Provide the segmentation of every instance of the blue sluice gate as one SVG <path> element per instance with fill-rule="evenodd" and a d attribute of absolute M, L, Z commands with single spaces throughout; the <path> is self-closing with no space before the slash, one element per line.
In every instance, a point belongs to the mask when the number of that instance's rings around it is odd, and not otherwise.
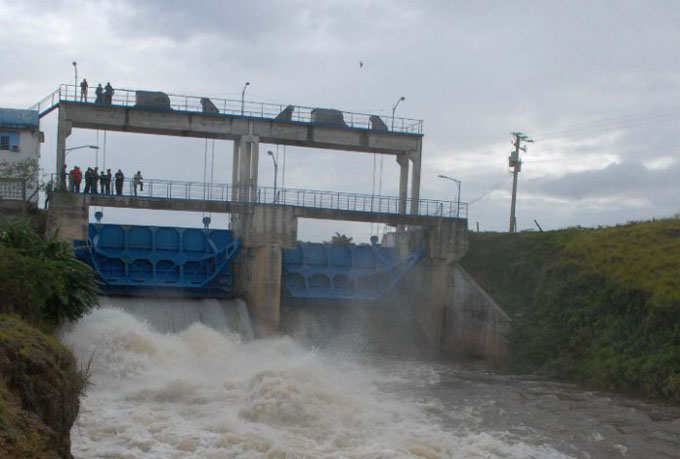
<path fill-rule="evenodd" d="M 222 297 L 231 296 L 233 289 L 232 263 L 241 248 L 240 239 L 234 239 L 232 231 L 228 230 L 105 224 L 95 223 L 88 226 L 88 241 L 74 241 L 77 256 L 95 269 L 101 278 L 103 293 L 139 295 L 177 292 L 186 295 L 205 297 Z"/>
<path fill-rule="evenodd" d="M 376 245 L 338 245 L 326 243 L 309 243 L 299 242 L 295 250 L 285 250 L 283 256 L 283 294 L 293 298 L 364 300 L 376 299 L 391 290 L 425 254 L 424 249 L 414 252 L 400 260 L 395 248 L 383 247 Z"/>

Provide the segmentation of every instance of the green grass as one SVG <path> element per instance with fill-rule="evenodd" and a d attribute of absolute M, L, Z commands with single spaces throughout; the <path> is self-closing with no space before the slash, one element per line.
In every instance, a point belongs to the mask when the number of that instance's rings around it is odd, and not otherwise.
<path fill-rule="evenodd" d="M 599 388 L 634 392 L 650 396 L 680 400 L 680 219 L 674 218 L 598 229 L 575 228 L 543 233 L 470 233 L 470 250 L 461 263 L 513 317 L 508 366 L 518 371 L 536 371 L 563 378 L 578 380 Z"/>

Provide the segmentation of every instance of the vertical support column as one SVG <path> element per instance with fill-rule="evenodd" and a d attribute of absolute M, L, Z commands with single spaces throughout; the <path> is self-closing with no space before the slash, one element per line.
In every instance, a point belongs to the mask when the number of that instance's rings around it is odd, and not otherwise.
<path fill-rule="evenodd" d="M 60 107 L 59 110 L 59 114 L 57 136 L 56 167 L 56 172 L 58 175 L 57 189 L 62 190 L 66 190 L 66 177 L 64 174 L 65 169 L 66 143 L 66 138 L 71 134 L 72 128 L 72 123 L 66 120 L 64 109 Z"/>
<path fill-rule="evenodd" d="M 418 213 L 421 171 L 421 159 L 422 157 L 421 152 L 422 144 L 420 144 L 418 150 L 411 152 L 411 159 L 413 162 L 413 166 L 411 186 L 411 214 L 416 214 Z"/>
<path fill-rule="evenodd" d="M 250 179 L 250 192 L 251 200 L 258 201 L 257 191 L 258 187 L 259 156 L 259 138 L 255 138 L 250 142 L 251 150 Z"/>
<path fill-rule="evenodd" d="M 231 201 L 237 201 L 238 199 L 239 170 L 240 138 L 235 140 L 234 139 L 233 152 L 232 180 Z"/>
<path fill-rule="evenodd" d="M 88 235 L 89 207 L 82 194 L 61 192 L 57 192 L 52 194 L 48 211 L 46 226 L 46 236 L 49 237 L 56 234 L 58 239 L 72 246 L 74 240 L 86 240 Z"/>
<path fill-rule="evenodd" d="M 399 192 L 399 214 L 405 214 L 406 212 L 408 193 L 408 181 L 409 163 L 409 159 L 408 154 L 404 153 L 397 156 L 397 161 L 400 167 Z"/>
<path fill-rule="evenodd" d="M 238 184 L 239 202 L 249 202 L 250 175 L 251 174 L 250 167 L 251 163 L 250 146 L 246 137 L 242 137 L 240 142 L 239 151 L 239 175 Z"/>

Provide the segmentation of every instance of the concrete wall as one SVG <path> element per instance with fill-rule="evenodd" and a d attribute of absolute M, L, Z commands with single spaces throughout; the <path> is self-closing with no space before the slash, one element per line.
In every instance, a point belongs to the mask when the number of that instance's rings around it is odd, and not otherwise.
<path fill-rule="evenodd" d="M 481 357 L 490 360 L 497 360 L 507 353 L 507 337 L 510 326 L 510 318 L 502 309 L 474 280 L 460 265 L 455 264 L 449 267 L 446 280 L 448 301 L 446 305 L 441 340 L 443 349 L 450 352 Z"/>
<path fill-rule="evenodd" d="M 295 248 L 297 243 L 297 220 L 292 207 L 276 206 L 250 206 L 248 210 L 240 214 L 232 214 L 232 227 L 236 237 L 242 238 L 243 250 L 234 264 L 234 276 L 237 295 L 245 297 L 251 317 L 255 320 L 255 333 L 260 337 L 274 335 L 279 331 L 280 317 L 281 281 L 283 249 Z"/>
<path fill-rule="evenodd" d="M 82 240 L 87 239 L 89 218 L 89 207 L 85 199 L 84 195 L 66 192 L 56 192 L 51 195 L 49 206 L 46 227 L 46 236 L 48 237 L 56 233 L 59 240 L 72 244 L 74 240 Z"/>

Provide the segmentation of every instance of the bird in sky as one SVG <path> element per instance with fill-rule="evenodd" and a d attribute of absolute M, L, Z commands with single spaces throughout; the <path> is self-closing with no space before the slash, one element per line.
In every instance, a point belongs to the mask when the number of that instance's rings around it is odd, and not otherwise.
<path fill-rule="evenodd" d="M 359 63 L 359 67 L 362 68 L 363 68 L 364 63 L 361 61 Z"/>

